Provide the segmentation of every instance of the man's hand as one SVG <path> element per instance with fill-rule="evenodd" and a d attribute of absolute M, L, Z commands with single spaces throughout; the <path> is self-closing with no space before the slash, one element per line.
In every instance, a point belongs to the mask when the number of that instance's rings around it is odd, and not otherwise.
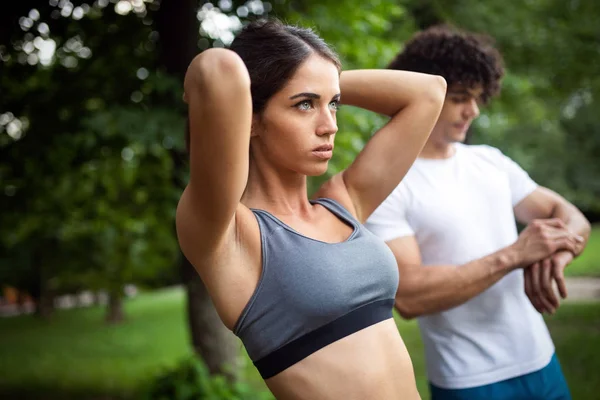
<path fill-rule="evenodd" d="M 557 284 L 560 295 L 563 299 L 567 297 L 567 293 L 564 275 L 564 269 L 573 259 L 573 254 L 569 251 L 561 251 L 533 264 L 524 270 L 524 281 L 525 291 L 532 304 L 538 312 L 553 314 L 559 306 L 559 301 L 553 287 L 554 280 Z"/>
<path fill-rule="evenodd" d="M 517 258 L 516 266 L 522 268 L 541 263 L 551 264 L 551 260 L 542 262 L 542 260 L 549 258 L 557 252 L 566 251 L 573 253 L 577 250 L 577 246 L 585 240 L 582 237 L 570 231 L 562 220 L 554 218 L 552 219 L 534 220 L 523 230 L 514 244 L 510 246 Z M 534 272 L 540 268 L 536 267 L 532 272 Z"/>

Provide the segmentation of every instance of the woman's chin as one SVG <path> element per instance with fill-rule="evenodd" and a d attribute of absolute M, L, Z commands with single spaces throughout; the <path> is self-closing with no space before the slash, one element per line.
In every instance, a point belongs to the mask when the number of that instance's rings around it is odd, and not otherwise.
<path fill-rule="evenodd" d="M 318 165 L 314 165 L 304 171 L 304 174 L 310 177 L 313 177 L 320 176 L 326 173 L 328 169 L 328 162 L 323 162 L 325 163 L 319 163 Z"/>

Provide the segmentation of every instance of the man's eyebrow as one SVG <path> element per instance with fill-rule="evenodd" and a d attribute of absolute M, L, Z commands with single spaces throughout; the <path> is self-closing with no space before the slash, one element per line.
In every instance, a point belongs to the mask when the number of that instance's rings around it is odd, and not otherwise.
<path fill-rule="evenodd" d="M 473 94 L 466 90 L 462 89 L 463 90 L 449 90 L 448 93 L 451 94 L 456 94 L 473 95 Z"/>
<path fill-rule="evenodd" d="M 471 96 L 475 98 L 480 98 L 485 94 L 482 90 L 479 94 L 477 90 L 471 91 L 467 89 L 455 89 L 453 90 L 448 90 L 448 94 L 451 95 L 460 95 Z"/>

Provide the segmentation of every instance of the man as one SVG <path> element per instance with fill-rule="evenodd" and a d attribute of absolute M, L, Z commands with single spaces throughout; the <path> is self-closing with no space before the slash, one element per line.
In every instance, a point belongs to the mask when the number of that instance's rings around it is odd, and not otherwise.
<path fill-rule="evenodd" d="M 591 227 L 583 215 L 560 195 L 537 185 L 522 168 L 495 148 L 483 145 L 471 146 L 463 144 L 468 127 L 479 114 L 479 106 L 497 94 L 503 74 L 502 59 L 487 38 L 445 27 L 434 27 L 417 34 L 391 64 L 389 68 L 442 75 L 448 83 L 447 97 L 439 119 L 419 157 L 402 182 L 368 220 L 366 226 L 386 241 L 394 253 L 400 270 L 400 282 L 396 298 L 396 308 L 405 319 L 417 317 L 425 347 L 428 378 L 433 399 L 544 399 L 570 399 L 569 391 L 554 351 L 554 346 L 540 312 L 553 313 L 560 304 L 553 289 L 553 280 L 557 282 L 561 296 L 566 297 L 563 270 L 583 250 Z M 518 235 L 515 219 L 528 226 Z"/>

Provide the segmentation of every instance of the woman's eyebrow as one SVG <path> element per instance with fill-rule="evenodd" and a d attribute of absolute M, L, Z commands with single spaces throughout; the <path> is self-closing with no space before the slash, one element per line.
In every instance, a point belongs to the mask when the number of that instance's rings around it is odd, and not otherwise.
<path fill-rule="evenodd" d="M 293 99 L 301 97 L 305 97 L 315 99 L 320 99 L 321 97 L 321 96 L 315 93 L 307 92 L 302 92 L 289 97 L 289 99 Z"/>

